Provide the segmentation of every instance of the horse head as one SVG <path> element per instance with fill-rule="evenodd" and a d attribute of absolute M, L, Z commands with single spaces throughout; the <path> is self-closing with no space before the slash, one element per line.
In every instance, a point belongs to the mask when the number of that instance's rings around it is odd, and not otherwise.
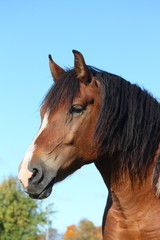
<path fill-rule="evenodd" d="M 82 165 L 94 162 L 98 159 L 98 152 L 94 138 L 94 131 L 99 112 L 101 101 L 101 86 L 86 64 L 84 58 L 80 52 L 73 50 L 74 58 L 74 69 L 72 70 L 66 71 L 56 64 L 49 54 L 49 63 L 52 76 L 54 80 L 54 84 L 46 96 L 43 102 L 40 110 L 41 116 L 41 125 L 37 134 L 30 146 L 19 168 L 19 178 L 23 185 L 26 191 L 31 197 L 40 199 L 48 197 L 51 192 L 53 184 L 64 179 L 66 177 L 82 166 Z"/>

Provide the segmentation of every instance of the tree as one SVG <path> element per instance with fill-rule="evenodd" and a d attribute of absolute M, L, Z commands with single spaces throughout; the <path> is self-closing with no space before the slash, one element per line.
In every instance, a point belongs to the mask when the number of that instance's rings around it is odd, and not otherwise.
<path fill-rule="evenodd" d="M 68 226 L 66 231 L 64 235 L 64 240 L 76 240 L 78 236 L 79 235 L 78 230 L 76 226 L 77 225 L 71 225 L 69 226 Z"/>
<path fill-rule="evenodd" d="M 96 227 L 91 221 L 85 220 L 81 220 L 78 225 L 79 226 L 73 225 L 69 226 L 66 231 L 64 235 L 64 240 L 102 240 L 102 238 L 101 227 Z"/>
<path fill-rule="evenodd" d="M 47 221 L 47 215 L 53 211 L 51 209 L 46 211 L 42 210 L 42 207 L 41 203 L 28 197 L 22 190 L 18 180 L 13 177 L 9 177 L 9 179 L 3 181 L 0 185 L 0 240 L 36 240 L 38 236 L 42 233 L 42 230 L 45 225 Z"/>

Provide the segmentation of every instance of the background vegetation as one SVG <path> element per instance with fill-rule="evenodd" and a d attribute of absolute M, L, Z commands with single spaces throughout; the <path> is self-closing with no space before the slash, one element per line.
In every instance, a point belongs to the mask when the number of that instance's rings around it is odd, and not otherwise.
<path fill-rule="evenodd" d="M 91 221 L 87 220 L 81 220 L 77 226 L 73 224 L 67 227 L 66 231 L 63 235 L 59 234 L 57 230 L 51 227 L 50 228 L 51 224 L 48 217 L 55 213 L 53 210 L 53 205 L 48 205 L 45 209 L 42 205 L 42 201 L 35 200 L 28 197 L 24 192 L 17 178 L 11 177 L 7 179 L 2 181 L 0 185 L 0 240 L 63 240 L 102 240 L 101 231 L 101 227 L 96 227 Z"/>
<path fill-rule="evenodd" d="M 13 177 L 9 177 L 8 179 L 3 181 L 0 185 L 0 240 L 36 240 L 38 235 L 42 234 L 46 225 L 48 216 L 49 214 L 53 213 L 52 206 L 48 206 L 45 210 L 42 209 L 42 205 L 40 201 L 33 200 L 26 195 L 22 189 L 17 179 Z"/>
<path fill-rule="evenodd" d="M 66 231 L 64 235 L 64 240 L 101 240 L 102 238 L 101 227 L 96 227 L 91 221 L 85 220 L 81 220 L 78 225 L 79 226 L 73 225 L 69 226 Z"/>

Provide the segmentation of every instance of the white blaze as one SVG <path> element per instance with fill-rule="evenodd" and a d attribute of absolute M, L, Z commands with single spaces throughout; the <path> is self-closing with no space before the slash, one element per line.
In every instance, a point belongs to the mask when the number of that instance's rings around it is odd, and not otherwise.
<path fill-rule="evenodd" d="M 28 167 L 29 163 L 31 160 L 34 152 L 36 148 L 35 142 L 38 137 L 47 126 L 48 122 L 49 111 L 46 111 L 46 112 L 43 119 L 41 126 L 36 136 L 32 142 L 28 149 L 20 166 L 20 169 L 18 177 L 19 179 L 22 183 L 25 188 L 28 186 L 28 179 L 32 176 L 32 172 L 30 171 L 29 171 Z"/>

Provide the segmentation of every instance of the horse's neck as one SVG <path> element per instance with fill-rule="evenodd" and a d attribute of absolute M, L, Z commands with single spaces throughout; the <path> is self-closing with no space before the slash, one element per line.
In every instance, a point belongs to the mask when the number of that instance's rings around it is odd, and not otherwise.
<path fill-rule="evenodd" d="M 155 190 L 152 185 L 152 174 L 150 174 L 144 181 L 142 185 L 139 185 L 139 182 L 137 181 L 134 182 L 133 187 L 129 178 L 127 178 L 125 182 L 121 183 L 121 185 L 117 187 L 113 186 L 111 186 L 112 206 L 112 215 L 116 220 L 121 221 L 126 220 L 133 221 L 147 217 L 147 214 L 149 214 L 154 211 L 158 199 L 156 198 L 156 194 Z"/>
<path fill-rule="evenodd" d="M 110 190 L 110 186 L 111 174 L 111 170 L 109 164 L 106 163 L 106 159 L 104 158 L 100 158 L 99 160 L 95 162 L 95 164 L 101 175 L 108 189 L 109 190 Z"/>
<path fill-rule="evenodd" d="M 155 159 L 150 167 L 147 178 L 143 180 L 143 184 L 139 185 L 139 180 L 136 181 L 132 184 L 128 173 L 125 177 L 122 176 L 123 181 L 119 181 L 119 184 L 116 185 L 112 182 L 111 177 L 111 167 L 109 163 L 112 162 L 112 158 L 108 161 L 107 162 L 105 158 L 102 158 L 98 161 L 95 164 L 101 174 L 104 181 L 107 187 L 112 198 L 113 204 L 116 208 L 120 208 L 118 203 L 120 203 L 122 207 L 132 209 L 132 205 L 134 205 L 138 207 L 141 207 L 141 202 L 145 203 L 145 201 L 148 206 L 148 202 L 147 198 L 152 199 L 152 198 L 157 200 L 155 187 L 154 189 L 153 184 L 153 175 L 155 166 L 157 161 L 157 157 L 159 156 L 160 152 L 160 145 L 159 145 L 155 155 Z"/>
<path fill-rule="evenodd" d="M 134 182 L 133 187 L 129 177 L 129 176 L 125 178 L 125 181 L 121 181 L 120 184 L 117 184 L 118 186 L 112 183 L 111 178 L 109 173 L 110 167 L 106 164 L 104 159 L 96 163 L 96 165 L 102 176 L 109 190 L 110 197 L 104 213 L 104 233 L 104 240 L 129 240 L 127 239 L 136 240 L 145 240 L 158 239 L 160 235 L 159 221 L 160 219 L 160 200 L 156 196 L 156 192 L 152 185 L 153 172 L 155 165 L 157 157 L 155 157 L 155 160 L 150 168 L 150 171 L 147 178 L 144 180 L 142 185 L 139 185 L 138 180 Z M 160 152 L 160 147 L 158 150 L 158 155 Z"/>
<path fill-rule="evenodd" d="M 157 157 L 160 153 L 160 145 L 155 155 L 155 159 L 150 167 L 148 174 L 148 176 L 144 179 L 142 184 L 139 184 L 139 180 L 138 180 L 133 183 L 132 184 L 130 178 L 126 176 L 125 180 L 121 182 L 120 182 L 119 186 L 115 186 L 115 185 L 111 183 L 110 188 L 111 188 L 112 204 L 112 209 L 114 209 L 114 211 L 119 213 L 119 218 L 126 218 L 131 220 L 137 218 L 137 219 L 141 219 L 145 217 L 152 212 L 152 216 L 154 216 L 153 212 L 158 210 L 156 209 L 157 203 L 160 208 L 160 200 L 156 195 L 156 190 L 153 185 L 153 176 L 155 165 L 156 165 Z M 160 209 L 159 210 L 158 209 L 160 215 Z"/>
<path fill-rule="evenodd" d="M 160 233 L 159 223 L 160 217 L 160 200 L 156 196 L 155 191 L 152 186 L 152 174 L 150 174 L 141 187 L 136 181 L 133 189 L 130 180 L 125 180 L 127 181 L 117 188 L 111 186 L 111 192 L 112 204 L 105 216 L 104 233 L 104 240 L 129 240 L 127 239 L 134 240 L 149 240 L 153 239 L 155 240 L 159 239 Z"/>
<path fill-rule="evenodd" d="M 155 165 L 155 163 L 150 167 L 150 171 L 147 178 L 142 182 L 144 183 L 140 185 L 138 180 L 136 181 L 132 184 L 128 174 L 124 179 L 126 180 L 120 181 L 120 183 L 116 185 L 112 183 L 110 173 L 110 168 L 109 166 L 107 167 L 104 159 L 96 163 L 96 166 L 100 172 L 109 191 L 110 196 L 112 200 L 112 217 L 114 214 L 116 218 L 123 219 L 128 218 L 132 219 L 144 217 L 145 216 L 142 214 L 146 214 L 148 208 L 150 210 L 150 206 L 155 204 L 155 202 L 157 202 L 156 192 L 152 184 L 153 173 L 153 169 Z M 109 211 L 108 207 L 107 208 Z"/>

